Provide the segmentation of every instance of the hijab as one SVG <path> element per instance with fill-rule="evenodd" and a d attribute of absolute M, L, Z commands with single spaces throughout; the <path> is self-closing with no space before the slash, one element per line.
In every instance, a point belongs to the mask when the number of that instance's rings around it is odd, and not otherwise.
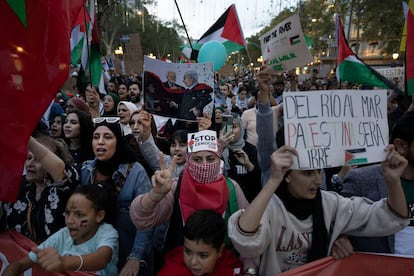
<path fill-rule="evenodd" d="M 110 92 L 109 92 L 104 96 L 109 96 L 113 99 L 114 103 L 114 105 L 113 109 L 107 112 L 105 110 L 103 116 L 117 116 L 117 112 L 118 110 L 117 108 L 120 101 L 119 96 L 117 94 Z"/>
<path fill-rule="evenodd" d="M 119 122 L 113 123 L 108 123 L 105 119 L 103 122 L 95 124 L 95 130 L 100 126 L 105 126 L 109 128 L 114 134 L 117 140 L 116 146 L 116 150 L 113 156 L 108 161 L 103 161 L 97 160 L 96 167 L 99 171 L 101 173 L 106 176 L 112 176 L 113 174 L 118 168 L 120 164 L 131 163 L 136 162 L 137 158 L 133 151 L 130 147 L 123 135 L 120 123 Z"/>

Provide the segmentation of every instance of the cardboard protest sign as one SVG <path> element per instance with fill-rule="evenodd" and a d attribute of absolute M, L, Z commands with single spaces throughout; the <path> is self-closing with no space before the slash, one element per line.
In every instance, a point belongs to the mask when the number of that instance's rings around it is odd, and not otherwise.
<path fill-rule="evenodd" d="M 144 57 L 144 73 L 143 86 L 145 110 L 157 115 L 191 121 L 195 121 L 196 117 L 202 117 L 204 111 L 211 116 L 213 108 L 213 90 L 214 84 L 213 63 L 184 64 L 178 63 L 170 63 L 152 59 L 148 57 Z"/>
<path fill-rule="evenodd" d="M 299 16 L 296 14 L 281 22 L 271 30 L 260 37 L 261 51 L 262 49 L 263 64 L 270 66 L 277 71 L 284 71 L 292 69 L 296 67 L 305 65 L 313 61 L 313 58 L 307 47 L 300 23 Z"/>
<path fill-rule="evenodd" d="M 283 93 L 285 143 L 295 148 L 298 152 L 298 156 L 294 158 L 294 169 L 311 169 L 333 167 L 344 165 L 357 165 L 383 161 L 386 155 L 384 148 L 388 145 L 389 137 L 387 114 L 387 99 L 386 90 L 365 91 L 361 90 L 329 90 L 327 91 L 287 92 Z"/>

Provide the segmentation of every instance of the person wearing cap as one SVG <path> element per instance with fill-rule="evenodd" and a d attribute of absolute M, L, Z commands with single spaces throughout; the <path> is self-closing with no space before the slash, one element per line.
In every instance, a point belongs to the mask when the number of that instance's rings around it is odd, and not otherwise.
<path fill-rule="evenodd" d="M 151 188 L 151 184 L 148 176 L 145 170 L 137 160 L 136 156 L 123 135 L 119 117 L 100 117 L 94 119 L 94 130 L 92 140 L 92 146 L 95 158 L 84 162 L 81 171 L 81 185 L 96 185 L 100 183 L 108 183 L 114 185 L 117 191 L 117 210 L 114 216 L 114 226 L 117 230 L 119 235 L 119 275 L 148 275 L 146 269 L 149 269 L 146 263 L 150 262 L 152 234 L 152 229 L 142 230 L 137 230 L 132 221 L 129 215 L 130 202 L 137 196 L 148 192 Z"/>
<path fill-rule="evenodd" d="M 153 188 L 146 194 L 142 194 L 135 198 L 131 204 L 130 213 L 132 220 L 138 229 L 148 229 L 169 221 L 169 226 L 165 236 L 163 248 L 164 254 L 177 247 L 183 245 L 184 238 L 183 233 L 183 227 L 188 217 L 195 211 L 201 209 L 208 209 L 216 211 L 226 219 L 237 210 L 246 208 L 248 203 L 239 185 L 229 178 L 224 177 L 221 162 L 221 147 L 215 131 L 209 130 L 205 130 L 188 134 L 186 164 L 183 172 L 177 182 L 173 177 L 176 160 L 175 156 L 168 170 L 160 157 L 161 170 L 157 170 L 152 177 Z M 231 248 L 231 244 L 227 243 L 226 246 Z M 250 263 L 245 267 L 254 265 Z M 251 262 L 250 258 L 247 262 Z"/>

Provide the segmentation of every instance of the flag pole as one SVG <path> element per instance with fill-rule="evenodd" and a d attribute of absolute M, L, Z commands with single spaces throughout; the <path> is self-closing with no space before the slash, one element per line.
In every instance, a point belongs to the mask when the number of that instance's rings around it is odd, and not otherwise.
<path fill-rule="evenodd" d="M 191 47 L 192 51 L 194 51 L 191 41 L 189 36 L 184 22 L 183 19 L 180 9 L 176 0 L 174 0 L 176 6 L 181 20 L 186 34 L 190 47 Z"/>
<path fill-rule="evenodd" d="M 89 8 L 85 1 L 84 16 L 84 20 L 86 31 L 86 36 L 87 54 L 87 61 L 89 69 L 89 75 L 87 80 L 88 80 L 91 85 L 92 85 L 92 80 L 91 75 L 92 73 L 90 61 L 90 52 L 89 35 L 89 27 L 87 23 L 86 16 L 86 8 Z M 86 70 L 86 68 L 83 69 Z"/>

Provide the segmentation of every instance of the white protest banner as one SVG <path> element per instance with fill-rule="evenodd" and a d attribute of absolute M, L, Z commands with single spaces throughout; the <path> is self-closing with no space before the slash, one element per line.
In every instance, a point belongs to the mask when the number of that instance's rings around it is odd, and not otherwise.
<path fill-rule="evenodd" d="M 334 167 L 344 165 L 357 165 L 383 161 L 386 155 L 384 148 L 388 145 L 389 137 L 387 117 L 387 97 L 386 90 L 329 90 L 325 91 L 289 92 L 283 93 L 285 143 L 297 149 L 298 156 L 294 158 L 293 169 L 310 169 Z"/>
<path fill-rule="evenodd" d="M 302 66 L 311 62 L 313 58 L 307 47 L 300 23 L 299 16 L 295 14 L 282 22 L 265 34 L 260 37 L 260 41 L 263 60 L 263 64 L 271 66 L 274 70 L 278 71 L 289 70 L 299 66 Z"/>
<path fill-rule="evenodd" d="M 400 85 L 404 85 L 405 81 L 405 67 L 392 67 L 390 68 L 381 68 L 377 69 L 373 68 L 377 71 L 382 75 L 391 81 L 395 80 L 394 79 L 394 78 L 398 78 Z"/>

